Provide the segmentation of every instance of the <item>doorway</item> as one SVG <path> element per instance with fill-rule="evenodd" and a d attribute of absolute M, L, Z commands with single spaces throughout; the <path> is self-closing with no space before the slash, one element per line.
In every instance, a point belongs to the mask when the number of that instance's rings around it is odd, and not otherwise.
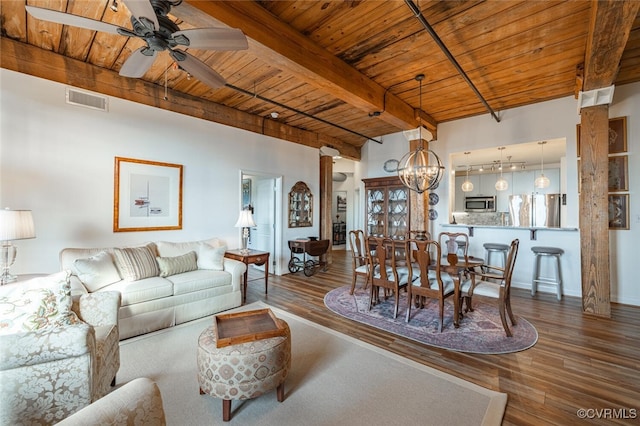
<path fill-rule="evenodd" d="M 281 256 L 282 226 L 282 218 L 281 203 L 275 202 L 281 198 L 282 189 L 282 177 L 265 173 L 249 171 L 241 171 L 241 178 L 241 204 L 243 209 L 249 207 L 252 211 L 256 226 L 250 229 L 248 248 L 256 250 L 267 251 L 271 253 L 269 271 L 276 275 L 281 275 L 281 269 L 279 260 Z M 264 270 L 264 266 L 251 265 L 250 267 Z"/>

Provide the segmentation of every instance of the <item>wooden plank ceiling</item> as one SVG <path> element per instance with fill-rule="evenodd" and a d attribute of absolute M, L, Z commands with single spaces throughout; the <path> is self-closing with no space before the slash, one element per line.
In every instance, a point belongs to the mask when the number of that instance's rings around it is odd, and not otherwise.
<path fill-rule="evenodd" d="M 335 146 L 346 158 L 359 159 L 362 145 L 383 135 L 418 126 L 419 88 L 414 76 L 424 73 L 421 121 L 435 133 L 439 123 L 490 112 L 412 12 L 407 0 L 321 1 L 185 1 L 172 7 L 169 17 L 182 29 L 221 26 L 240 28 L 249 37 L 249 50 L 229 52 L 188 49 L 190 53 L 212 67 L 227 80 L 228 86 L 214 90 L 175 67 L 169 55 L 163 51 L 141 79 L 127 79 L 116 74 L 133 51 L 144 45 L 144 40 L 99 32 L 37 20 L 26 13 L 24 1 L 1 1 L 2 67 L 102 93 L 219 122 L 314 147 Z M 413 1 L 498 118 L 503 110 L 575 94 L 581 87 L 578 70 L 584 65 L 590 24 L 592 2 L 584 1 Z M 26 4 L 61 11 L 131 28 L 126 0 L 120 0 L 117 13 L 110 8 L 114 0 L 29 0 Z M 615 81 L 617 85 L 640 81 L 640 18 L 635 18 Z M 611 28 L 596 28 L 596 31 L 616 31 Z"/>

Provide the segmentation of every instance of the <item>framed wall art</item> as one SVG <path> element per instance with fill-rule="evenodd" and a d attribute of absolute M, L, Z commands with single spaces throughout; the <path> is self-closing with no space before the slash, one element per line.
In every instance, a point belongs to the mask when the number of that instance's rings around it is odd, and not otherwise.
<path fill-rule="evenodd" d="M 609 120 L 608 145 L 608 153 L 613 154 L 627 152 L 627 142 L 626 117 L 617 117 Z M 580 132 L 581 128 L 580 124 L 577 124 L 577 135 L 576 139 L 577 143 L 577 156 L 581 157 L 581 147 Z"/>
<path fill-rule="evenodd" d="M 247 178 L 243 178 L 245 179 L 242 179 L 242 209 L 251 208 L 251 197 L 252 183 L 251 179 Z"/>
<path fill-rule="evenodd" d="M 629 230 L 629 194 L 609 194 L 608 199 L 608 207 L 609 229 L 612 230 Z"/>
<path fill-rule="evenodd" d="M 114 232 L 146 231 L 161 230 L 177 230 L 182 229 L 182 185 L 183 165 L 126 158 L 115 157 L 114 184 L 114 213 L 113 228 Z"/>
<path fill-rule="evenodd" d="M 608 159 L 608 192 L 616 192 L 627 191 L 629 190 L 628 181 L 628 158 L 626 154 L 622 156 L 610 156 Z"/>

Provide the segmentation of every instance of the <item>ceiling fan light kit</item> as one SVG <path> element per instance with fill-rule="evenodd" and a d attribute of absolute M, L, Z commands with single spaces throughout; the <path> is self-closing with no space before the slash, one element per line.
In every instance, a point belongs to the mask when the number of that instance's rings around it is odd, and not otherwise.
<path fill-rule="evenodd" d="M 141 78 L 153 64 L 158 52 L 167 51 L 182 70 L 214 89 L 225 86 L 226 82 L 223 77 L 203 62 L 179 47 L 209 50 L 244 50 L 248 48 L 247 38 L 239 29 L 223 28 L 201 28 L 182 30 L 167 16 L 173 6 L 179 5 L 182 1 L 158 0 L 141 1 L 137 0 L 122 0 L 131 13 L 132 30 L 97 20 L 44 8 L 26 5 L 27 12 L 35 18 L 60 24 L 130 37 L 136 37 L 145 41 L 146 45 L 133 52 L 121 67 L 119 74 L 124 77 Z M 111 6 L 117 7 L 115 0 Z"/>

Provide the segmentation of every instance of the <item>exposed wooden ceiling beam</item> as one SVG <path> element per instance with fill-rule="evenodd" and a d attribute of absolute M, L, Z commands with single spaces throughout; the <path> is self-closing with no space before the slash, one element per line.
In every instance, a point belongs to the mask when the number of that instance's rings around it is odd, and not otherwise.
<path fill-rule="evenodd" d="M 407 130 L 418 126 L 414 109 L 395 95 L 387 93 L 385 102 L 385 88 L 376 83 L 326 50 L 270 14 L 255 2 L 243 1 L 187 1 L 189 4 L 228 26 L 241 29 L 249 39 L 249 49 L 259 57 L 267 58 L 275 65 L 293 74 L 302 81 L 317 87 L 359 109 L 365 114 L 385 109 L 378 118 L 403 130 Z M 437 123 L 431 116 L 423 112 L 423 124 L 436 135 Z"/>
<path fill-rule="evenodd" d="M 316 148 L 328 145 L 338 149 L 343 157 L 360 161 L 360 149 L 345 143 L 338 139 L 293 127 L 279 122 L 190 96 L 174 91 L 170 91 L 169 101 L 164 100 L 164 88 L 141 80 L 121 77 L 118 73 L 23 43 L 2 37 L 0 47 L 1 52 L 0 67 L 111 96 L 167 110 L 277 138 Z"/>
<path fill-rule="evenodd" d="M 633 0 L 626 0 L 622 1 L 614 0 L 603 1 L 592 0 L 590 26 L 585 56 L 584 83 L 584 91 L 607 87 L 613 84 L 618 73 L 620 61 L 635 19 L 640 8 L 640 2 Z"/>

